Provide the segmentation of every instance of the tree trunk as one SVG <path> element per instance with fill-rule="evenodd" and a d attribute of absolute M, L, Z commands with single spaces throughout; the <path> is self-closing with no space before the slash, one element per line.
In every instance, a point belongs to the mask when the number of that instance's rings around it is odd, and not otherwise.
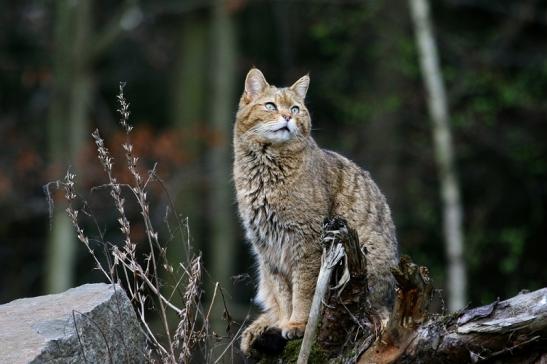
<path fill-rule="evenodd" d="M 226 292 L 231 296 L 233 285 L 231 279 L 235 272 L 235 261 L 238 254 L 235 237 L 235 223 L 234 218 L 237 214 L 233 200 L 231 144 L 232 127 L 234 120 L 235 111 L 234 107 L 236 98 L 234 92 L 235 78 L 237 74 L 236 63 L 236 47 L 235 24 L 224 0 L 217 0 L 212 8 L 211 49 L 211 92 L 209 122 L 212 138 L 207 160 L 209 187 L 210 191 L 208 211 L 209 221 L 211 228 L 209 242 L 211 277 L 213 281 L 218 281 Z M 220 309 L 215 311 L 217 322 L 213 321 L 213 328 L 218 332 L 224 331 L 225 324 L 219 321 L 222 317 L 221 303 L 214 306 Z"/>
<path fill-rule="evenodd" d="M 185 16 L 181 23 L 181 31 L 176 64 L 173 77 L 171 107 L 171 122 L 174 128 L 184 136 L 184 150 L 188 158 L 188 164 L 171 183 L 175 193 L 176 205 L 175 219 L 187 220 L 190 227 L 190 236 L 187 236 L 186 231 L 179 231 L 175 234 L 174 241 L 169 244 L 168 257 L 170 262 L 185 261 L 188 239 L 201 236 L 198 232 L 203 227 L 203 208 L 201 196 L 203 192 L 201 188 L 201 156 L 203 149 L 202 126 L 205 119 L 205 114 L 207 98 L 206 89 L 206 75 L 208 23 L 206 18 L 202 12 L 197 12 Z M 192 240 L 194 248 L 200 249 L 202 241 Z"/>
<path fill-rule="evenodd" d="M 124 32 L 128 30 L 127 24 L 123 24 L 120 19 L 134 13 L 133 27 L 141 21 L 134 1 L 130 0 L 121 5 L 119 13 L 102 32 L 94 32 L 92 24 L 93 14 L 93 2 L 89 0 L 59 0 L 54 2 L 55 10 L 55 20 L 53 59 L 53 84 L 47 125 L 48 141 L 48 156 L 58 177 L 64 174 L 63 170 L 70 166 L 77 172 L 79 168 L 78 161 L 81 148 L 89 135 L 87 120 L 89 108 L 93 98 L 92 63 Z M 64 201 L 60 201 L 52 217 L 47 246 L 44 288 L 46 292 L 59 292 L 70 288 L 74 282 L 75 254 L 77 245 L 72 226 L 64 209 Z"/>
<path fill-rule="evenodd" d="M 448 279 L 447 286 L 449 294 L 448 301 L 448 307 L 451 312 L 463 308 L 466 303 L 466 289 L 467 281 L 463 253 L 462 210 L 460 194 L 453 154 L 453 146 L 449 123 L 449 116 L 445 90 L 442 78 L 429 12 L 428 0 L 409 0 L 415 32 L 422 75 L 428 94 L 428 106 L 432 121 L 432 130 L 435 155 L 438 167 L 441 191 L 441 197 L 443 208 L 443 220 L 445 241 L 448 266 Z"/>
<path fill-rule="evenodd" d="M 401 199 L 401 190 L 400 186 L 401 176 L 400 166 L 401 146 L 405 145 L 400 136 L 401 112 L 399 107 L 393 105 L 397 105 L 404 86 L 404 80 L 398 68 L 400 63 L 391 61 L 400 57 L 400 53 L 398 40 L 405 38 L 407 14 L 403 6 L 395 6 L 387 1 L 378 4 L 372 23 L 377 39 L 376 44 L 371 44 L 376 55 L 371 75 L 371 84 L 367 86 L 374 90 L 374 100 L 380 105 L 360 129 L 360 135 L 356 142 L 357 152 L 361 160 L 366 162 L 367 167 L 380 187 L 387 199 L 392 211 L 398 211 Z"/>
<path fill-rule="evenodd" d="M 351 345 L 351 341 L 347 341 L 349 332 L 357 337 L 371 334 L 370 330 L 364 328 L 369 321 L 367 306 L 367 290 L 362 288 L 368 286 L 367 279 L 367 272 L 366 257 L 362 254 L 357 232 L 347 225 L 346 221 L 340 218 L 328 219 L 324 225 L 323 244 L 342 244 L 346 253 L 344 264 L 338 266 L 331 282 L 332 286 L 339 285 L 341 279 L 345 280 L 349 278 L 349 282 L 343 282 L 339 288 L 331 291 L 324 299 L 325 307 L 321 322 L 321 327 L 317 341 L 321 348 L 331 355 L 344 350 L 343 345 Z"/>
<path fill-rule="evenodd" d="M 83 0 L 76 2 L 65 0 L 56 1 L 54 64 L 53 68 L 54 76 L 54 84 L 48 122 L 48 145 L 50 161 L 61 170 L 71 165 L 74 169 L 78 169 L 77 160 L 82 145 L 86 137 L 87 113 L 92 93 L 92 82 L 86 62 L 86 47 L 88 46 L 91 29 L 90 19 L 92 6 L 90 0 Z M 52 218 L 47 250 L 45 291 L 50 292 L 58 292 L 66 290 L 74 284 L 75 252 L 76 244 L 73 230 L 70 222 L 63 208 L 58 207 Z"/>

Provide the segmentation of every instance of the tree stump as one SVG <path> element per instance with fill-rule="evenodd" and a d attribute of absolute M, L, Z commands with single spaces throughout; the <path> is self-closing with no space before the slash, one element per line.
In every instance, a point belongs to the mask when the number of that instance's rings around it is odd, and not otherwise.
<path fill-rule="evenodd" d="M 504 301 L 496 301 L 491 304 L 446 315 L 432 315 L 427 311 L 433 288 L 427 268 L 413 263 L 410 257 L 403 256 L 397 267 L 393 267 L 392 272 L 397 282 L 395 303 L 386 327 L 379 327 L 375 314 L 367 303 L 366 252 L 361 250 L 356 232 L 347 223 L 342 217 L 325 220 L 322 241 L 325 246 L 343 244 L 345 257 L 335 268 L 331 278 L 330 287 L 323 300 L 323 311 L 317 337 L 308 361 L 315 364 L 325 362 L 369 364 L 405 363 L 547 363 L 547 288 L 528 293 L 523 293 Z M 272 359 L 266 362 L 295 363 L 300 345 L 299 341 L 290 342 L 279 359 Z"/>
<path fill-rule="evenodd" d="M 365 253 L 361 249 L 356 231 L 348 226 L 344 219 L 338 217 L 325 220 L 322 240 L 323 244 L 335 244 L 340 243 L 344 246 L 345 256 L 343 263 L 339 264 L 331 278 L 331 288 L 324 300 L 324 310 L 317 339 L 320 348 L 326 352 L 327 356 L 331 357 L 340 355 L 343 350 L 364 336 L 369 336 L 371 332 L 371 324 L 367 315 L 368 311 L 367 298 L 367 269 Z"/>

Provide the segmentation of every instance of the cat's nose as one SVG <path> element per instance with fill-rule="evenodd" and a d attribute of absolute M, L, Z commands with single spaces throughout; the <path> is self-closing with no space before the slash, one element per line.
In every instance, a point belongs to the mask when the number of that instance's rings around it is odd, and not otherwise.
<path fill-rule="evenodd" d="M 281 116 L 287 121 L 289 121 L 291 119 L 291 115 L 289 114 L 282 114 Z"/>

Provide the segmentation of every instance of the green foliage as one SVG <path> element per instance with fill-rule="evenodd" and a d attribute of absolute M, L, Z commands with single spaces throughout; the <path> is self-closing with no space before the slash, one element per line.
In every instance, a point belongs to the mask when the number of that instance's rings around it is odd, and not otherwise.
<path fill-rule="evenodd" d="M 523 252 L 525 239 L 525 231 L 521 229 L 509 228 L 504 228 L 500 233 L 500 239 L 502 243 L 506 244 L 507 255 L 500 263 L 500 267 L 503 273 L 514 273 L 517 268 Z"/>

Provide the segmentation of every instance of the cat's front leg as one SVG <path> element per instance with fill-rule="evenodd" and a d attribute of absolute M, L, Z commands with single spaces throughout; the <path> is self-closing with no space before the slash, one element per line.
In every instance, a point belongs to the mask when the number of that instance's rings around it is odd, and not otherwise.
<path fill-rule="evenodd" d="M 256 298 L 257 302 L 261 305 L 265 312 L 246 328 L 242 334 L 240 347 L 243 353 L 248 356 L 253 356 L 255 350 L 260 351 L 257 347 L 257 341 L 270 329 L 281 330 L 280 323 L 288 321 L 291 313 L 291 301 L 290 288 L 286 283 L 286 279 L 278 274 L 272 274 L 270 269 L 265 264 L 261 264 L 259 271 L 260 273 L 258 290 Z"/>
<path fill-rule="evenodd" d="M 304 333 L 308 318 L 315 289 L 317 277 L 320 266 L 320 256 L 315 256 L 312 258 L 303 260 L 297 264 L 296 268 L 293 273 L 292 284 L 292 312 L 289 321 L 281 325 L 282 335 L 287 339 L 292 339 L 302 337 Z"/>

